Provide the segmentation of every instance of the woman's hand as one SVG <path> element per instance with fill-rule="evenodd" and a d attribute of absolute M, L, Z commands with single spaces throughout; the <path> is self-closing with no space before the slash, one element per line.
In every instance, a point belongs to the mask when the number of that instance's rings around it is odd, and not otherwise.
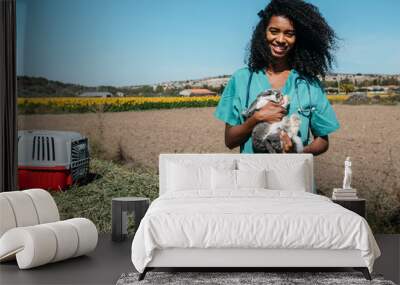
<path fill-rule="evenodd" d="M 294 153 L 296 152 L 294 143 L 292 141 L 289 137 L 287 133 L 285 131 L 281 131 L 280 137 L 283 144 L 283 153 Z"/>
<path fill-rule="evenodd" d="M 310 153 L 316 156 L 326 152 L 329 148 L 329 138 L 326 134 L 326 136 L 320 136 L 322 137 L 316 136 L 314 136 L 314 139 L 311 144 L 308 145 L 304 147 L 304 153 Z"/>
<path fill-rule="evenodd" d="M 266 122 L 270 123 L 277 122 L 281 121 L 284 116 L 285 116 L 287 112 L 286 109 L 279 104 L 270 101 L 263 107 L 260 110 L 255 112 L 253 116 L 257 122 Z"/>
<path fill-rule="evenodd" d="M 270 123 L 275 122 L 281 121 L 286 114 L 287 110 L 279 104 L 277 104 L 269 101 L 263 108 L 256 112 L 242 124 L 234 126 L 230 126 L 229 124 L 226 124 L 225 131 L 225 145 L 230 149 L 237 147 L 246 142 L 251 135 L 254 126 L 263 121 Z"/>

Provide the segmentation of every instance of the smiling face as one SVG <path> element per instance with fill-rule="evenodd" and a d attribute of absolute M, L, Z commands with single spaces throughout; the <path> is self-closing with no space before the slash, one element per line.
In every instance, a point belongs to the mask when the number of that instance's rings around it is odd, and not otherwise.
<path fill-rule="evenodd" d="M 276 58 L 285 58 L 293 47 L 295 43 L 296 39 L 295 31 L 293 23 L 290 19 L 282 16 L 272 16 L 266 30 L 266 38 L 267 42 L 272 54 Z"/>

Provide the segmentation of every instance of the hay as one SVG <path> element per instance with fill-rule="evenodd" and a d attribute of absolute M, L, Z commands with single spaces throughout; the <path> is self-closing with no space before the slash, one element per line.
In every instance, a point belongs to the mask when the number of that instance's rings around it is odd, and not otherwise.
<path fill-rule="evenodd" d="M 147 197 L 153 200 L 158 196 L 158 175 L 147 170 L 138 169 L 130 170 L 123 167 L 111 161 L 105 161 L 97 159 L 91 159 L 90 170 L 94 180 L 82 186 L 75 185 L 66 191 L 62 192 L 51 192 L 56 202 L 60 212 L 61 219 L 67 219 L 75 217 L 84 217 L 93 221 L 97 227 L 98 231 L 102 233 L 111 232 L 111 201 L 113 197 L 136 196 L 143 197 Z"/>

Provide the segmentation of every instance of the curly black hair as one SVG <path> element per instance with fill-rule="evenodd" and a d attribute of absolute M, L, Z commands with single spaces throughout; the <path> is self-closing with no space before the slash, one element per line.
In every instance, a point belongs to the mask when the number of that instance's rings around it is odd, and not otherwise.
<path fill-rule="evenodd" d="M 259 71 L 269 66 L 274 61 L 266 39 L 266 29 L 272 16 L 282 16 L 292 21 L 295 29 L 296 39 L 294 46 L 288 55 L 288 62 L 291 67 L 298 71 L 301 75 L 309 77 L 310 79 L 315 78 L 319 75 L 324 77 L 331 67 L 334 60 L 333 52 L 337 47 L 337 42 L 338 38 L 333 30 L 327 23 L 324 18 L 320 13 L 317 7 L 301 0 L 273 0 L 258 14 L 261 18 L 254 30 L 248 52 L 248 58 L 247 65 L 251 71 Z"/>

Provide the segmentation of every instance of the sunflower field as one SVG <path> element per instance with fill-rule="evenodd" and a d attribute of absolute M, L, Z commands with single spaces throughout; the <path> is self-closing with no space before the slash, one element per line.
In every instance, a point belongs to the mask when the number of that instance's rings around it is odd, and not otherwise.
<path fill-rule="evenodd" d="M 155 109 L 187 108 L 194 107 L 212 107 L 217 105 L 219 101 L 220 96 L 202 96 L 200 97 L 131 97 L 91 98 L 65 97 L 30 98 L 18 98 L 18 108 L 19 112 L 24 114 L 45 113 L 64 113 L 68 112 L 73 113 L 96 112 L 112 112 L 133 111 Z"/>
<path fill-rule="evenodd" d="M 217 106 L 221 96 L 200 96 L 196 97 L 120 97 L 96 98 L 66 97 L 50 97 L 28 98 L 18 98 L 18 109 L 20 114 L 32 114 L 55 113 L 74 113 L 97 112 L 117 112 L 156 109 L 188 108 L 193 107 L 213 107 Z M 331 104 L 344 103 L 351 96 L 340 94 L 338 95 L 328 95 L 327 97 Z M 385 94 L 380 96 L 380 101 L 384 101 L 383 99 L 391 98 L 396 96 L 390 96 Z M 373 98 L 369 93 L 368 98 Z"/>

